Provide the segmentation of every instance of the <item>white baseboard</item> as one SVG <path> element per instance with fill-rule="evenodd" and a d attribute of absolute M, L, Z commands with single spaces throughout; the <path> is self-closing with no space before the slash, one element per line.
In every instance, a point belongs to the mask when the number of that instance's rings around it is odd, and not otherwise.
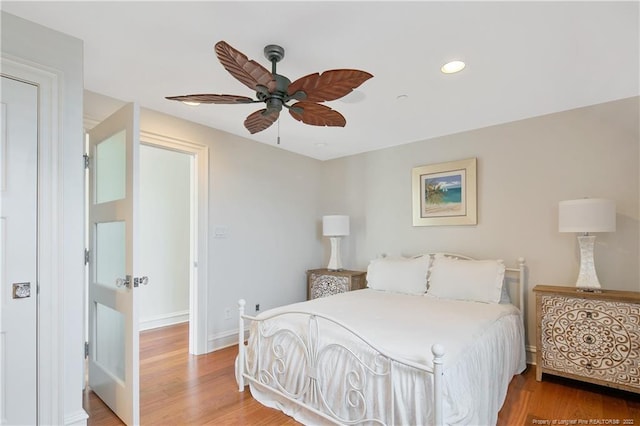
<path fill-rule="evenodd" d="M 536 365 L 536 356 L 537 348 L 534 346 L 527 346 L 525 347 L 526 351 L 526 363 L 532 365 Z"/>
<path fill-rule="evenodd" d="M 146 318 L 140 320 L 139 326 L 139 330 L 141 331 L 177 324 L 187 322 L 189 321 L 189 310 L 180 311 Z"/>
<path fill-rule="evenodd" d="M 231 346 L 238 344 L 238 335 L 237 331 L 233 330 L 221 332 L 209 336 L 207 343 L 207 352 L 210 352 L 222 349 Z M 249 332 L 248 327 L 245 331 L 245 341 L 248 336 Z"/>
<path fill-rule="evenodd" d="M 64 422 L 64 426 L 86 426 L 87 424 L 88 414 L 84 410 L 80 410 L 73 413 L 65 415 Z"/>

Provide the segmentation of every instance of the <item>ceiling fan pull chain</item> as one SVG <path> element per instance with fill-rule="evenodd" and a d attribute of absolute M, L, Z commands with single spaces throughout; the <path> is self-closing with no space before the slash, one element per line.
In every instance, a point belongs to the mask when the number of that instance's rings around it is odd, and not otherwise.
<path fill-rule="evenodd" d="M 277 143 L 279 146 L 280 142 L 280 120 L 278 117 L 278 128 Z"/>

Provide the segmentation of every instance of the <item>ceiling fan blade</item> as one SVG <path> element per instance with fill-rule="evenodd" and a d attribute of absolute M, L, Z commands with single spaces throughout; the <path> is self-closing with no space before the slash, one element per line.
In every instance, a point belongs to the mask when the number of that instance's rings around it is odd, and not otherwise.
<path fill-rule="evenodd" d="M 252 134 L 259 132 L 268 128 L 278 119 L 279 115 L 279 111 L 273 110 L 262 109 L 255 112 L 251 114 L 245 119 L 244 124 L 248 131 Z"/>
<path fill-rule="evenodd" d="M 306 124 L 318 126 L 329 126 L 344 127 L 346 124 L 346 119 L 338 112 L 325 105 L 304 101 L 293 104 L 288 110 L 293 118 Z"/>
<path fill-rule="evenodd" d="M 258 85 L 266 86 L 271 92 L 275 87 L 275 78 L 268 70 L 256 62 L 247 58 L 247 56 L 230 46 L 224 41 L 219 41 L 215 46 L 216 55 L 223 66 L 230 74 L 251 89 L 256 90 Z"/>
<path fill-rule="evenodd" d="M 215 94 L 191 94 L 193 95 L 176 96 L 166 97 L 166 99 L 187 102 L 207 103 L 214 104 L 239 104 L 259 102 L 251 98 L 243 96 L 237 95 Z"/>
<path fill-rule="evenodd" d="M 288 94 L 292 96 L 299 91 L 305 92 L 307 96 L 304 100 L 308 102 L 323 102 L 338 99 L 348 94 L 367 80 L 374 76 L 368 72 L 351 69 L 338 69 L 326 71 L 321 74 L 317 73 L 308 75 L 297 80 L 290 84 L 288 88 Z"/>

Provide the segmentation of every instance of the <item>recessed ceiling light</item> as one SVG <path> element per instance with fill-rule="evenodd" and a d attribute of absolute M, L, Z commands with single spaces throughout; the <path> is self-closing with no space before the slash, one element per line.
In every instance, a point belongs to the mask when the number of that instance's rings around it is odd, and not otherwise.
<path fill-rule="evenodd" d="M 196 106 L 200 105 L 200 102 L 183 101 L 184 104 L 191 106 Z"/>
<path fill-rule="evenodd" d="M 441 67 L 441 72 L 448 74 L 456 73 L 460 71 L 465 68 L 466 64 L 464 62 L 457 60 L 453 61 L 452 61 L 445 64 Z"/>
<path fill-rule="evenodd" d="M 326 143 L 320 142 L 319 143 L 315 143 L 315 146 L 318 147 L 325 147 L 329 144 Z"/>

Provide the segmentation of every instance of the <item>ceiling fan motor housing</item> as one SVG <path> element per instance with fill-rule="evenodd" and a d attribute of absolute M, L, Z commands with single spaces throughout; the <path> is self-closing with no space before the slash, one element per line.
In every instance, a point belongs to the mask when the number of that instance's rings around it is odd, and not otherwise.
<path fill-rule="evenodd" d="M 263 100 L 266 104 L 267 111 L 281 111 L 283 106 L 292 98 L 288 94 L 288 88 L 291 82 L 287 77 L 277 74 L 272 74 L 276 82 L 275 88 L 272 93 L 261 91 L 256 92 L 258 99 Z"/>

